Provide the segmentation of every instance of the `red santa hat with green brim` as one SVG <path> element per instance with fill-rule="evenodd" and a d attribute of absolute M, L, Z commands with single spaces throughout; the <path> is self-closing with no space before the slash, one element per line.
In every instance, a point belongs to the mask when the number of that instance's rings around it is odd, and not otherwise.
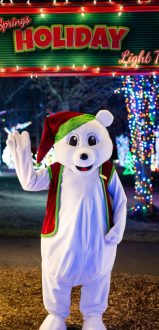
<path fill-rule="evenodd" d="M 42 139 L 39 148 L 37 158 L 37 167 L 54 144 L 55 143 L 59 141 L 65 136 L 73 130 L 74 130 L 84 124 L 96 118 L 95 117 L 94 115 L 78 113 L 67 111 L 62 111 L 64 112 L 57 113 L 53 115 L 46 117 L 44 124 L 44 127 Z"/>

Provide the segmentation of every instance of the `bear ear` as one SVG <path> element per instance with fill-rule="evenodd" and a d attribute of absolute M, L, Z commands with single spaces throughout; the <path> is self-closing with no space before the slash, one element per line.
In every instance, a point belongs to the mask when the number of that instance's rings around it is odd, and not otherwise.
<path fill-rule="evenodd" d="M 105 127 L 110 126 L 112 124 L 114 117 L 108 110 L 101 110 L 97 113 L 96 117 L 96 121 L 97 120 Z"/>

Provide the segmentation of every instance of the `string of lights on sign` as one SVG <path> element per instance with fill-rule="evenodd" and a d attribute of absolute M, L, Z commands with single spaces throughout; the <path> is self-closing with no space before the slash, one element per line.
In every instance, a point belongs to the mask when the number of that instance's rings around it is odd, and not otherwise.
<path fill-rule="evenodd" d="M 118 5 L 118 4 L 117 0 L 116 3 L 112 0 L 108 0 L 104 2 L 105 3 L 95 0 L 93 0 L 92 3 L 86 3 L 88 7 L 89 6 L 97 6 L 98 4 L 104 6 L 105 4 L 105 6 L 109 4 L 114 5 Z M 62 6 L 62 7 L 66 5 L 75 6 L 80 6 L 84 8 L 83 5 L 77 4 L 67 1 L 69 0 L 64 0 L 66 1 L 62 3 L 57 1 L 58 0 L 53 0 L 52 2 L 52 6 Z M 138 0 L 131 2 L 134 4 L 141 4 L 145 5 L 145 1 L 139 0 Z M 13 2 L 15 1 L 11 0 L 10 0 L 10 4 L 13 5 L 15 4 L 17 6 L 22 7 L 26 4 L 18 4 Z M 150 3 L 149 4 L 155 3 L 156 5 L 158 2 L 159 1 L 151 0 L 147 0 L 146 4 Z M 36 4 L 35 3 L 31 3 L 30 0 L 27 0 L 26 3 L 27 6 L 33 5 L 36 6 Z M 6 3 L 2 0 L 0 0 L 1 5 L 8 5 L 8 3 Z M 123 1 L 119 1 L 120 10 L 122 10 L 123 6 L 121 6 L 121 2 Z M 127 4 L 125 0 L 124 4 L 129 5 L 132 4 L 128 1 L 127 0 Z M 51 2 L 50 3 L 43 5 L 46 6 L 50 6 Z M 42 6 L 40 6 L 41 11 L 42 13 Z"/>

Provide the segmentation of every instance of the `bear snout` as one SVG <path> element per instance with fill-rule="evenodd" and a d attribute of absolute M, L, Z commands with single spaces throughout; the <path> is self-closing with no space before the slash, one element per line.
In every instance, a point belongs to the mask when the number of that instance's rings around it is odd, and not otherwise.
<path fill-rule="evenodd" d="M 82 166 L 87 167 L 94 164 L 95 158 L 95 156 L 92 150 L 88 148 L 80 148 L 76 150 L 73 155 L 73 162 L 75 166 Z"/>

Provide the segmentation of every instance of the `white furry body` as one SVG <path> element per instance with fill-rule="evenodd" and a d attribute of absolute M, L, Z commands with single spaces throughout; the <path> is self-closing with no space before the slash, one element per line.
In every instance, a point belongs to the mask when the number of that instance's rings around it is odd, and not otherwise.
<path fill-rule="evenodd" d="M 42 238 L 42 259 L 44 262 L 50 258 L 49 265 L 50 270 L 53 276 L 58 279 L 68 283 L 70 285 L 78 285 L 90 280 L 90 278 L 104 274 L 109 267 L 107 262 L 108 258 L 108 252 L 109 248 L 105 236 L 107 232 L 106 219 L 106 210 L 104 196 L 101 183 L 99 176 L 99 170 L 97 169 L 90 175 L 85 177 L 81 177 L 67 168 L 64 168 L 61 187 L 60 200 L 59 223 L 57 233 L 52 237 Z M 89 259 L 88 260 L 84 270 L 84 258 Z M 113 246 L 114 252 L 117 246 Z M 111 263 L 115 262 L 112 257 Z"/>

